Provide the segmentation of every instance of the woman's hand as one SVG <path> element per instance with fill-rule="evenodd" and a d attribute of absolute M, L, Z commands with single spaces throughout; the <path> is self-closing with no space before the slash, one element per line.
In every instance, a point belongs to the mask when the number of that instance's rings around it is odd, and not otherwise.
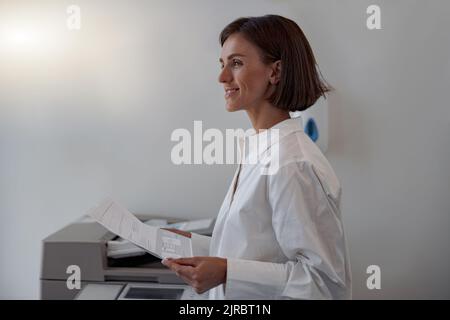
<path fill-rule="evenodd" d="M 162 263 L 173 271 L 187 283 L 192 286 L 197 293 L 200 294 L 214 287 L 226 282 L 227 266 L 227 260 L 219 257 L 194 257 L 190 258 L 184 258 L 174 259 L 168 258 L 163 260 Z"/>

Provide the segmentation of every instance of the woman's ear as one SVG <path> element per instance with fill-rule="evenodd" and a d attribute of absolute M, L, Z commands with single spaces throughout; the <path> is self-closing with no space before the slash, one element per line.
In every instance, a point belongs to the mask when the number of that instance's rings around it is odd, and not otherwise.
<path fill-rule="evenodd" d="M 274 62 L 273 62 L 271 66 L 271 74 L 269 79 L 270 83 L 270 84 L 275 85 L 280 81 L 282 68 L 281 61 L 282 60 L 278 60 Z"/>

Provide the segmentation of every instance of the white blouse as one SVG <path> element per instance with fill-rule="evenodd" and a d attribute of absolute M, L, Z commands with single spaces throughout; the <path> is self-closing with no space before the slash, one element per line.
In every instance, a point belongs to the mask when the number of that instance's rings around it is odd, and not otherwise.
<path fill-rule="evenodd" d="M 351 277 L 348 253 L 340 209 L 341 186 L 331 166 L 320 150 L 302 130 L 301 119 L 297 118 L 283 121 L 268 130 L 278 129 L 279 139 L 266 150 L 274 149 L 275 144 L 279 153 L 278 170 L 271 174 L 261 174 L 261 164 L 241 164 L 236 172 L 218 215 L 212 237 L 193 234 L 192 239 L 195 255 L 206 255 L 227 258 L 227 272 L 226 283 L 210 290 L 209 299 L 351 299 Z"/>

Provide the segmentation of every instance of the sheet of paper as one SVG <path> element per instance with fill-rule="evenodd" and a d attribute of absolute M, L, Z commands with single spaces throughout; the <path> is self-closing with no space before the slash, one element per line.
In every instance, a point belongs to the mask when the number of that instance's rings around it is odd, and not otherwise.
<path fill-rule="evenodd" d="M 157 247 L 159 251 L 158 252 L 162 258 L 166 258 L 170 257 L 172 258 L 189 257 L 193 257 L 193 252 L 191 239 L 183 236 L 163 229 L 159 229 L 157 235 Z"/>
<path fill-rule="evenodd" d="M 144 249 L 154 255 L 160 258 L 173 257 L 173 258 L 184 257 L 192 257 L 192 246 L 191 239 L 174 233 L 169 231 L 145 224 L 142 222 L 126 209 L 110 198 L 107 198 L 98 206 L 89 211 L 87 214 L 112 232 Z"/>

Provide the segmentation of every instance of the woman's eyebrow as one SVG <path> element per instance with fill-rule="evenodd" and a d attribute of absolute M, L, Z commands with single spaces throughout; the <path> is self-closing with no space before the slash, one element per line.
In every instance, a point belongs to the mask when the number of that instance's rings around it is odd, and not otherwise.
<path fill-rule="evenodd" d="M 245 55 L 243 54 L 238 53 L 234 53 L 230 55 L 229 55 L 227 59 L 228 60 L 229 60 L 233 58 L 238 56 L 241 57 L 245 57 Z M 219 58 L 219 62 L 223 62 L 223 59 L 221 58 Z"/>

